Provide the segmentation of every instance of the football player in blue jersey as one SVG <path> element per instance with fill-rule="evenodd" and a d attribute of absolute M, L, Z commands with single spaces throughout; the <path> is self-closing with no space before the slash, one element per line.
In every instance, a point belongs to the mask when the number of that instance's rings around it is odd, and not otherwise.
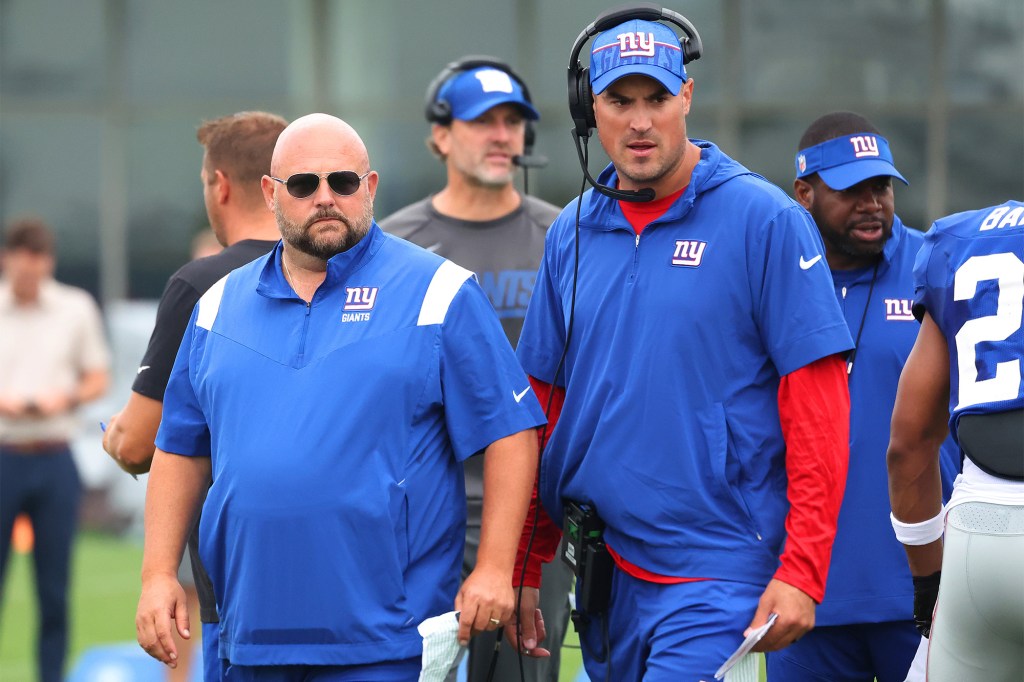
<path fill-rule="evenodd" d="M 929 682 L 962 682 L 966 680 L 1017 682 L 1024 671 L 1024 381 L 1024 202 L 1009 201 L 1001 205 L 957 214 L 935 222 L 915 263 L 915 314 L 921 321 L 920 333 L 900 379 L 887 458 L 894 531 L 905 547 L 915 587 L 914 616 L 921 632 L 929 638 L 927 674 Z M 942 506 L 938 449 L 948 429 L 964 454 L 963 473 L 958 477 L 948 504 Z"/>
<path fill-rule="evenodd" d="M 816 611 L 816 627 L 793 646 L 767 655 L 768 679 L 790 682 L 828 680 L 832 682 L 904 682 L 921 639 L 912 621 L 911 600 L 913 589 L 903 550 L 891 532 L 884 458 L 889 439 L 889 426 L 899 376 L 919 330 L 911 314 L 914 260 L 923 242 L 923 233 L 905 226 L 895 213 L 894 181 L 907 182 L 896 168 L 888 141 L 869 120 L 853 112 L 832 112 L 813 121 L 800 139 L 796 160 L 795 199 L 809 211 L 821 233 L 835 292 L 856 345 L 846 360 L 851 402 L 850 463 L 824 599 Z M 951 489 L 958 458 L 950 447 L 950 456 L 944 459 L 944 490 Z"/>

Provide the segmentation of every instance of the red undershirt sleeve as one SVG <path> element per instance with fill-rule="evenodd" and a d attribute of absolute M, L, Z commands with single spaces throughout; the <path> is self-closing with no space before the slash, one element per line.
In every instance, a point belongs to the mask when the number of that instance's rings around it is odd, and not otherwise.
<path fill-rule="evenodd" d="M 556 555 L 561 538 L 561 529 L 548 515 L 544 508 L 538 502 L 537 480 L 535 479 L 530 505 L 517 553 L 516 566 L 513 576 L 513 582 L 516 587 L 521 583 L 529 587 L 541 587 L 541 564 L 552 561 Z M 538 430 L 539 445 L 542 456 L 547 441 L 554 429 L 562 408 L 565 393 L 564 388 L 550 385 L 531 376 L 529 380 L 542 408 L 547 412 L 548 425 Z M 550 410 L 547 410 L 549 398 L 551 402 Z M 523 569 L 524 559 L 526 564 L 524 576 Z M 525 556 L 529 545 L 529 557 Z M 533 532 L 532 544 L 529 543 Z"/>
<path fill-rule="evenodd" d="M 775 578 L 800 589 L 820 603 L 824 596 L 828 568 L 847 476 L 849 452 L 849 416 L 850 404 L 845 363 L 838 354 L 817 360 L 781 378 L 778 396 L 780 420 L 786 446 L 787 496 L 791 506 L 785 524 L 787 538 Z"/>

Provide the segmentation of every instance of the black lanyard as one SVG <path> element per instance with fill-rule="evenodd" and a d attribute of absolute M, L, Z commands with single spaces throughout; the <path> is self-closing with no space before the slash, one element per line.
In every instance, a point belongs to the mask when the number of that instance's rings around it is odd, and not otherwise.
<path fill-rule="evenodd" d="M 852 375 L 855 357 L 859 348 L 861 338 L 864 328 L 873 291 L 877 278 L 877 274 L 881 258 L 876 263 L 874 267 L 867 297 L 859 327 L 855 340 L 855 344 L 848 357 L 847 364 L 847 371 L 848 377 Z"/>

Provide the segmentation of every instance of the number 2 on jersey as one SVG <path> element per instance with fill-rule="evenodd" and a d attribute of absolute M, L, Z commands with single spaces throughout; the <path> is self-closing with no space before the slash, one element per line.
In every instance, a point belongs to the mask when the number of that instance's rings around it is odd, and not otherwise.
<path fill-rule="evenodd" d="M 1021 380 L 1021 363 L 1019 359 L 997 363 L 995 375 L 990 379 L 979 380 L 976 360 L 977 344 L 1005 340 L 1021 327 L 1024 304 L 1024 263 L 1012 252 L 970 257 L 955 273 L 954 286 L 954 301 L 968 300 L 975 297 L 978 283 L 989 280 L 997 280 L 999 291 L 995 314 L 968 320 L 955 335 L 958 360 L 959 386 L 959 399 L 958 410 L 977 404 L 1011 400 L 1018 396 Z"/>

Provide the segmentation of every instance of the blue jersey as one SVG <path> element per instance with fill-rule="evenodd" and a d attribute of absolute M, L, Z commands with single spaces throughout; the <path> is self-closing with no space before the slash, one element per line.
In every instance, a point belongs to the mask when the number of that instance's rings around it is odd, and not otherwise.
<path fill-rule="evenodd" d="M 997 207 L 961 213 L 938 220 L 927 234 L 915 267 L 917 309 L 920 315 L 927 311 L 949 341 L 950 371 L 950 431 L 956 438 L 958 418 L 963 414 L 1000 412 L 1024 408 L 1024 388 L 1020 358 L 1024 355 L 1024 209 L 1024 202 L 1009 201 Z"/>
<path fill-rule="evenodd" d="M 221 623 L 220 656 L 240 665 L 303 664 L 345 665 L 404 659 L 421 655 L 418 622 L 451 609 L 460 576 L 465 518 L 461 462 L 501 438 L 544 422 L 535 398 L 523 395 L 528 384 L 488 300 L 468 271 L 384 232 L 376 226 L 353 248 L 330 259 L 326 277 L 309 306 L 295 295 L 281 273 L 281 247 L 223 279 L 201 298 L 184 337 L 167 390 L 157 445 L 166 452 L 211 457 L 213 479 L 200 524 L 200 553 L 214 584 Z"/>
<path fill-rule="evenodd" d="M 573 329 L 562 374 L 554 376 L 566 339 L 573 290 L 576 202 L 567 206 L 549 230 L 544 257 L 517 352 L 525 370 L 539 379 L 567 387 L 563 410 L 541 462 L 540 496 L 552 519 L 561 519 L 563 498 L 592 502 L 607 524 L 606 540 L 625 560 L 662 575 L 724 578 L 765 584 L 774 575 L 785 536 L 784 519 L 787 512 L 785 452 L 776 402 L 780 376 L 853 345 L 831 288 L 821 240 L 809 216 L 778 189 L 730 159 L 711 143 L 698 141 L 702 154 L 687 190 L 637 237 L 616 201 L 591 191 L 584 194 L 579 234 L 579 268 Z M 613 166 L 601 174 L 601 183 L 616 184 Z"/>
<path fill-rule="evenodd" d="M 912 313 L 914 287 L 913 266 L 924 237 L 922 232 L 908 228 L 895 216 L 891 237 L 886 243 L 877 266 L 859 270 L 832 272 L 835 293 L 857 347 L 849 382 L 851 409 L 849 470 L 835 538 L 824 600 L 816 610 L 816 626 L 828 626 L 912 619 L 913 588 L 904 550 L 892 532 L 885 460 L 890 433 L 890 425 L 899 376 L 920 329 Z M 948 498 L 959 466 L 959 451 L 949 439 L 943 446 L 942 468 L 943 500 Z"/>

